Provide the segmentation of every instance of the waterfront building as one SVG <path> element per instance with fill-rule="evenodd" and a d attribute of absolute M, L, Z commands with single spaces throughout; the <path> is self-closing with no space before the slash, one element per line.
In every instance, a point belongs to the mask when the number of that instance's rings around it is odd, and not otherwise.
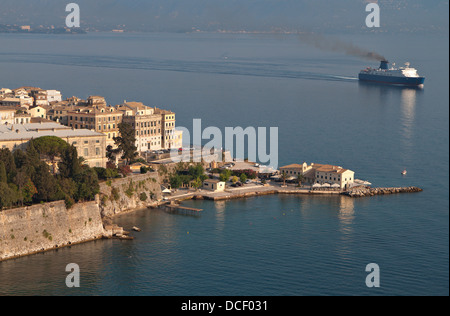
<path fill-rule="evenodd" d="M 216 192 L 223 192 L 225 189 L 225 182 L 215 179 L 206 179 L 203 183 L 202 189 L 210 190 Z"/>
<path fill-rule="evenodd" d="M 292 164 L 285 166 L 279 168 L 281 173 L 285 173 L 289 177 L 298 177 L 300 174 L 303 178 L 303 182 L 311 184 L 317 183 L 322 185 L 326 183 L 331 185 L 335 184 L 339 184 L 340 189 L 344 189 L 350 187 L 354 182 L 354 172 L 348 169 L 341 168 L 343 167 L 326 164 L 318 164 L 312 163 L 309 165 L 305 162 L 301 164 Z"/>
<path fill-rule="evenodd" d="M 106 137 L 103 133 L 99 133 L 85 129 L 72 129 L 54 122 L 47 123 L 39 122 L 41 123 L 17 124 L 10 124 L 0 125 L 0 149 L 7 148 L 12 151 L 19 149 L 25 150 L 30 140 L 45 136 L 55 136 L 60 138 L 77 148 L 78 156 L 85 158 L 85 163 L 91 167 L 101 167 L 105 168 L 107 160 L 106 155 Z"/>
<path fill-rule="evenodd" d="M 354 172 L 348 169 L 345 169 L 339 166 L 327 165 L 322 165 L 318 164 L 313 166 L 315 173 L 315 183 L 318 183 L 322 185 L 328 182 L 330 185 L 337 184 L 339 185 L 341 189 L 345 189 L 350 187 L 354 182 Z"/>

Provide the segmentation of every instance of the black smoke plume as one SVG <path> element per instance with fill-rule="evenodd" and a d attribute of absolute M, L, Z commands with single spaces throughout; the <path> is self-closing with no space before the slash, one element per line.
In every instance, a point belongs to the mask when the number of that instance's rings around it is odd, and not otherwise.
<path fill-rule="evenodd" d="M 300 33 L 299 36 L 300 41 L 306 43 L 324 51 L 337 52 L 361 58 L 368 60 L 372 60 L 377 61 L 385 60 L 385 57 L 375 52 L 372 52 L 354 45 L 354 44 L 333 38 L 327 37 L 323 35 L 319 34 L 309 33 Z"/>

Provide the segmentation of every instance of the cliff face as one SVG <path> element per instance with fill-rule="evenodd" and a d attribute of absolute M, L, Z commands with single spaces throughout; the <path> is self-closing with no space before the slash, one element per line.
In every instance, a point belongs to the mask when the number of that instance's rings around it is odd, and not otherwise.
<path fill-rule="evenodd" d="M 16 209 L 13 209 L 0 212 L 0 260 L 12 258 L 78 243 L 96 239 L 103 237 L 104 233 L 103 225 L 98 206 L 96 202 L 92 202 L 75 204 L 71 209 L 67 210 L 64 201 L 54 202 Z"/>
<path fill-rule="evenodd" d="M 162 196 L 161 189 L 159 182 L 159 178 L 157 173 L 148 173 L 114 180 L 100 185 L 100 194 L 99 199 L 100 209 L 102 217 L 111 217 L 126 211 L 143 208 L 156 205 L 157 201 Z"/>

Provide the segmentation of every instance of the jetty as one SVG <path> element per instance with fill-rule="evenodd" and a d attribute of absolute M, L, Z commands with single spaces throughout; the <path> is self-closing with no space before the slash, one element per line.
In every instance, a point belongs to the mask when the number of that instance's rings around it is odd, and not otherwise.
<path fill-rule="evenodd" d="M 166 204 L 161 205 L 161 206 L 166 212 L 179 214 L 192 215 L 198 215 L 204 210 L 202 209 L 182 206 L 179 204 L 171 202 Z"/>
<path fill-rule="evenodd" d="M 409 187 L 399 187 L 381 188 L 361 187 L 357 187 L 341 193 L 350 197 L 362 197 L 380 195 L 392 194 L 405 193 L 412 193 L 424 191 L 420 188 L 411 186 Z"/>

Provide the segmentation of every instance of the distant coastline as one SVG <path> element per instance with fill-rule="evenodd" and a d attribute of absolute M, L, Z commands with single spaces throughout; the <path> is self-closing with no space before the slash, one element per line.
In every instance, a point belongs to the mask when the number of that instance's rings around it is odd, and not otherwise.
<path fill-rule="evenodd" d="M 82 28 L 69 28 L 65 27 L 45 26 L 40 26 L 36 28 L 32 27 L 29 25 L 8 25 L 0 24 L 0 33 L 28 34 L 87 34 L 86 30 Z"/>

